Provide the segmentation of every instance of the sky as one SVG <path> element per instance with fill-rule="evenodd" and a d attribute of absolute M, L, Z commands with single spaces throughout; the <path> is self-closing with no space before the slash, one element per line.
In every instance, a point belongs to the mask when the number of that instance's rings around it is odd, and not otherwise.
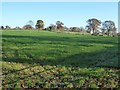
<path fill-rule="evenodd" d="M 102 21 L 103 22 L 106 20 L 111 20 L 115 22 L 117 28 L 118 26 L 118 3 L 116 2 L 3 2 L 2 5 L 2 23 L 0 23 L 0 27 L 2 25 L 4 26 L 9 25 L 10 27 L 14 27 L 18 26 L 22 27 L 30 20 L 32 20 L 34 23 L 35 26 L 37 20 L 43 20 L 45 23 L 45 27 L 49 26 L 51 24 L 55 24 L 57 20 L 58 21 L 62 21 L 63 22 L 65 26 L 70 27 L 74 26 L 77 27 L 84 27 L 88 24 L 85 22 L 89 19 L 93 18 L 97 18 L 97 19 Z"/>
<path fill-rule="evenodd" d="M 120 18 L 120 2 L 119 0 L 118 7 L 118 16 L 119 14 L 118 18 Z M 120 19 L 118 19 L 118 32 L 120 32 Z"/>

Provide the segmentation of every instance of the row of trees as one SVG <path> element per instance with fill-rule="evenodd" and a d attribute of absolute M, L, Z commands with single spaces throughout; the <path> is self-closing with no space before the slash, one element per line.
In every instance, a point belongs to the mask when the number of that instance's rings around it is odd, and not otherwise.
<path fill-rule="evenodd" d="M 43 20 L 37 20 L 35 27 L 34 29 L 34 24 L 32 20 L 31 22 L 31 20 L 27 22 L 25 26 L 23 26 L 23 28 L 18 27 L 12 28 L 11 28 L 8 26 L 5 27 L 1 26 L 1 29 L 21 29 L 36 30 L 42 30 L 57 31 L 64 31 L 79 32 L 84 32 L 94 34 L 98 34 L 102 33 L 103 34 L 107 34 L 109 37 L 109 35 L 113 35 L 113 37 L 116 33 L 117 35 L 116 30 L 117 30 L 115 26 L 115 23 L 114 22 L 110 20 L 105 20 L 107 21 L 102 22 L 99 20 L 95 18 L 91 18 L 93 19 L 88 19 L 87 22 L 87 26 L 86 24 L 85 28 L 81 27 L 73 27 L 67 28 L 69 27 L 64 26 L 64 23 L 60 21 L 57 21 L 56 24 L 50 24 L 48 27 L 44 28 L 45 25 Z"/>
<path fill-rule="evenodd" d="M 87 21 L 88 25 L 86 27 L 88 31 L 89 29 L 90 33 L 92 30 L 93 34 L 96 33 L 100 32 L 98 30 L 98 28 L 99 30 L 100 28 L 103 33 L 107 33 L 108 36 L 111 34 L 109 33 L 116 34 L 117 27 L 116 29 L 115 24 L 113 21 L 109 20 L 108 20 L 104 22 L 103 23 L 101 21 L 94 18 L 93 18 L 91 19 L 90 19 Z M 101 26 L 101 23 L 102 25 L 101 29 L 99 26 Z"/>

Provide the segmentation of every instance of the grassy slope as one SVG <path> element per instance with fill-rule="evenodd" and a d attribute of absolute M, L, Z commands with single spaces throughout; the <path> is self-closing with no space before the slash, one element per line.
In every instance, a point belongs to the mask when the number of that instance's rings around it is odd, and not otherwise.
<path fill-rule="evenodd" d="M 3 58 L 2 64 L 3 66 L 3 86 L 4 88 L 13 87 L 17 88 L 22 87 L 89 87 L 93 88 L 102 87 L 117 87 L 118 81 L 118 69 L 116 69 L 118 62 L 118 58 L 117 46 L 118 44 L 117 37 L 94 36 L 86 35 L 76 35 L 63 33 L 59 33 L 44 31 L 29 31 L 25 30 L 13 31 L 10 30 L 6 31 L 2 31 L 2 36 L 3 54 L 2 58 Z"/>

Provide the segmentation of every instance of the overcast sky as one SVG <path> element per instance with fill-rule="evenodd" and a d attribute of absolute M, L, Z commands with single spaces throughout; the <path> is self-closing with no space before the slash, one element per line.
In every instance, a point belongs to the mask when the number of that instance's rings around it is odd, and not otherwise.
<path fill-rule="evenodd" d="M 2 25 L 6 26 L 7 25 L 8 25 L 12 27 L 18 26 L 22 27 L 28 22 L 26 21 L 32 20 L 36 25 L 36 21 L 39 19 L 43 20 L 45 23 L 45 27 L 46 27 L 51 24 L 55 24 L 56 21 L 61 21 L 66 25 L 64 26 L 71 27 L 69 26 L 85 27 L 85 25 L 87 25 L 86 21 L 91 18 L 97 18 L 97 19 L 102 21 L 103 22 L 106 20 L 111 20 L 115 22 L 117 28 L 118 22 L 118 3 L 116 2 L 15 2 L 3 2 L 2 5 Z"/>

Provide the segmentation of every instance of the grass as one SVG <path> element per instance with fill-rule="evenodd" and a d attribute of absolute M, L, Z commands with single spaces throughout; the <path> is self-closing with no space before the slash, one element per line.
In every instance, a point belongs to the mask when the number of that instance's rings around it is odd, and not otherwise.
<path fill-rule="evenodd" d="M 32 87 L 36 88 L 40 87 L 41 88 L 102 88 L 100 87 L 107 88 L 118 88 L 119 75 L 118 74 L 119 69 L 118 64 L 118 37 L 97 36 L 85 35 L 73 34 L 61 33 L 45 31 L 15 30 L 5 30 L 3 31 L 2 32 L 2 59 L 1 64 L 2 62 L 2 76 L 3 74 L 2 83 L 2 87 L 5 88 L 22 88 L 20 87 L 28 88 L 32 88 Z"/>

